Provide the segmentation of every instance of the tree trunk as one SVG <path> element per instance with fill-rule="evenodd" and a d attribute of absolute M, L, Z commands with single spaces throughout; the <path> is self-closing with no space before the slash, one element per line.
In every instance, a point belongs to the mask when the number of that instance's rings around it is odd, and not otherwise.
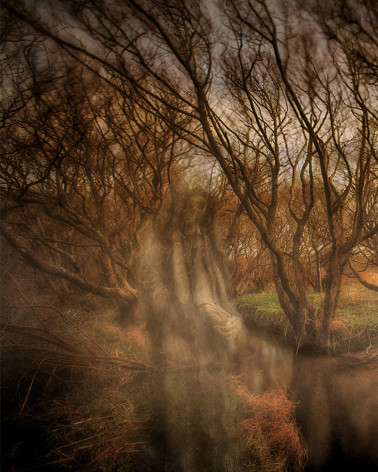
<path fill-rule="evenodd" d="M 337 307 L 341 286 L 343 271 L 346 261 L 339 261 L 335 260 L 330 262 L 324 281 L 324 299 L 322 304 L 316 314 L 316 342 L 320 351 L 328 353 L 330 348 L 330 326 L 336 315 Z"/>
<path fill-rule="evenodd" d="M 10 226 L 4 224 L 0 226 L 0 232 L 11 246 L 30 264 L 43 272 L 70 282 L 85 291 L 105 298 L 114 299 L 119 309 L 119 320 L 124 324 L 135 319 L 136 308 L 137 304 L 137 295 L 136 290 L 125 281 L 123 283 L 123 287 L 114 286 L 105 286 L 94 283 L 86 279 L 84 275 L 68 271 L 63 267 L 52 264 L 31 250 L 20 236 L 13 234 Z"/>
<path fill-rule="evenodd" d="M 138 301 L 137 297 L 133 297 L 128 299 L 122 298 L 116 299 L 117 307 L 119 312 L 117 319 L 118 323 L 123 327 L 127 327 L 127 326 L 135 323 L 137 314 L 138 306 Z"/>
<path fill-rule="evenodd" d="M 315 251 L 316 261 L 316 279 L 315 292 L 320 293 L 322 290 L 322 278 L 321 273 L 320 258 L 319 251 Z"/>

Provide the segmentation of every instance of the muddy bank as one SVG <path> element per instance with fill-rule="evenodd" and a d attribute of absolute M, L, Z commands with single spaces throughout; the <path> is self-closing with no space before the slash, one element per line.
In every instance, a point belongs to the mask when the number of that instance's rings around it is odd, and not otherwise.
<path fill-rule="evenodd" d="M 283 313 L 278 311 L 265 311 L 257 308 L 250 304 L 237 302 L 238 309 L 243 317 L 246 327 L 251 330 L 256 330 L 272 334 L 277 340 L 290 347 L 295 347 L 295 342 L 294 333 L 289 322 Z M 342 321 L 334 320 L 331 326 L 331 337 L 330 354 L 334 355 L 364 351 L 367 355 L 378 346 L 378 339 L 377 330 L 373 331 L 368 329 L 359 327 L 351 328 L 346 327 Z"/>

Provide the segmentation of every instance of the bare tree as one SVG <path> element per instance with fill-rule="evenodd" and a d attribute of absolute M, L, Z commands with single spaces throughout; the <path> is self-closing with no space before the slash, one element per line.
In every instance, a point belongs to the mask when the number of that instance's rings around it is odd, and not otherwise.
<path fill-rule="evenodd" d="M 129 95 L 128 100 L 90 77 L 80 69 L 66 71 L 66 78 L 56 78 L 54 85 L 41 96 L 8 117 L 3 130 L 3 146 L 1 155 L 3 219 L 1 229 L 2 236 L 31 264 L 51 277 L 64 279 L 86 291 L 116 300 L 124 321 L 131 316 L 136 303 L 134 266 L 139 243 L 138 234 L 144 220 L 157 212 L 168 186 L 177 138 L 163 122 L 143 109 Z"/>
<path fill-rule="evenodd" d="M 58 31 L 49 10 L 44 11 L 44 21 L 29 17 L 6 1 L 5 8 L 44 35 L 122 94 L 127 83 L 127 96 L 132 89 L 145 109 L 162 120 L 184 139 L 196 146 L 197 152 L 215 159 L 270 252 L 275 283 L 281 305 L 294 329 L 298 347 L 311 346 L 326 350 L 329 346 L 330 325 L 335 316 L 343 272 L 354 249 L 377 234 L 377 225 L 366 226 L 368 197 L 376 186 L 376 120 L 371 80 L 374 70 L 370 51 L 376 40 L 376 33 L 362 22 L 357 32 L 346 22 L 337 24 L 339 37 L 333 42 L 329 20 L 312 21 L 308 10 L 263 0 L 254 3 L 235 0 L 219 7 L 212 5 L 212 15 L 197 2 L 124 0 L 116 5 L 106 1 L 69 3 L 64 9 L 74 27 Z M 320 308 L 313 307 L 308 298 L 306 247 L 311 226 L 317 217 L 324 225 L 324 241 L 321 245 L 323 265 L 325 269 L 324 298 Z M 315 205 L 320 193 L 325 205 Z M 364 58 L 359 63 L 354 60 L 356 54 Z"/>
<path fill-rule="evenodd" d="M 286 150 L 291 170 L 291 192 L 288 204 L 295 228 L 290 255 L 290 267 L 294 274 L 294 283 L 288 284 L 283 253 L 279 250 L 274 255 L 278 278 L 276 285 L 281 303 L 297 334 L 304 330 L 307 338 L 313 329 L 316 341 L 322 348 L 327 348 L 329 341 L 329 326 L 335 315 L 343 271 L 353 249 L 360 241 L 370 238 L 378 230 L 376 225 L 369 229 L 365 229 L 367 196 L 374 183 L 374 153 L 372 144 L 376 139 L 376 125 L 365 83 L 359 82 L 359 75 L 346 48 L 336 48 L 323 41 L 323 49 L 328 47 L 329 57 L 317 48 L 310 37 L 318 33 L 317 25 L 310 24 L 305 18 L 306 12 L 302 11 L 304 27 L 302 35 L 293 33 L 292 19 L 284 10 L 276 11 L 265 2 L 258 2 L 255 6 L 241 2 L 233 4 L 236 19 L 232 26 L 238 46 L 237 54 L 243 74 L 239 82 L 233 81 L 249 101 L 249 107 L 257 123 L 261 123 L 261 134 L 266 134 L 266 113 L 262 117 L 259 97 L 265 94 L 265 89 L 257 88 L 257 93 L 252 87 L 255 80 L 257 87 L 262 83 L 253 73 L 253 68 L 247 68 L 252 61 L 243 61 L 244 42 L 251 50 L 250 55 L 266 57 L 261 63 L 263 68 L 269 61 L 278 77 L 276 89 L 282 91 L 285 100 L 276 100 L 277 104 L 287 103 L 292 114 L 289 128 L 301 135 L 303 156 L 297 154 L 294 160 L 290 155 L 294 146 L 292 140 Z M 314 204 L 314 185 L 319 185 L 324 194 L 326 230 L 330 245 L 328 249 L 323 303 L 317 311 L 313 309 L 304 295 L 306 288 L 300 279 L 304 269 L 299 256 L 305 228 L 310 220 Z M 280 146 L 276 146 L 270 153 L 275 156 L 277 172 L 284 162 L 280 154 Z M 301 199 L 295 196 L 296 173 L 302 190 Z M 289 143 L 287 131 L 281 129 L 277 136 Z"/>

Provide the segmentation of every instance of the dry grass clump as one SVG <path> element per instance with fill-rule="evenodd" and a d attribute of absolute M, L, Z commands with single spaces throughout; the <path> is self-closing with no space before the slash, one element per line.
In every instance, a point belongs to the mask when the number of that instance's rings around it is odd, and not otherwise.
<path fill-rule="evenodd" d="M 65 470 L 73 470 L 111 472 L 122 466 L 122 470 L 132 470 L 132 463 L 143 448 L 144 440 L 143 420 L 130 398 L 130 392 L 118 382 L 115 386 L 101 386 L 96 390 L 94 385 L 87 391 L 76 390 L 60 401 L 56 401 L 49 412 L 51 419 L 56 418 L 56 421 L 50 421 L 50 435 L 56 447 L 51 449 L 45 457 L 46 465 L 60 464 L 64 465 Z"/>
<path fill-rule="evenodd" d="M 295 422 L 295 404 L 289 400 L 284 392 L 269 392 L 257 397 L 249 394 L 241 379 L 234 379 L 234 389 L 244 400 L 244 418 L 239 425 L 239 436 L 242 446 L 242 465 L 248 470 L 291 472 L 299 472 L 304 470 L 307 458 L 307 449 Z"/>
<path fill-rule="evenodd" d="M 134 470 L 132 463 L 142 447 L 144 436 L 145 415 L 140 391 L 145 372 L 152 368 L 135 354 L 134 347 L 142 343 L 143 333 L 135 327 L 130 336 L 114 325 L 112 316 L 81 312 L 75 309 L 61 312 L 56 308 L 38 310 L 38 320 L 25 318 L 25 324 L 14 324 L 7 322 L 1 324 L 3 418 L 6 431 L 4 450 L 7 469 L 22 471 L 43 466 L 47 470 L 73 470 L 111 472 L 118 470 Z"/>
<path fill-rule="evenodd" d="M 345 339 L 350 337 L 350 333 L 348 329 L 345 324 L 342 321 L 338 320 L 333 320 L 331 323 L 330 328 L 330 332 L 331 336 L 342 339 Z"/>

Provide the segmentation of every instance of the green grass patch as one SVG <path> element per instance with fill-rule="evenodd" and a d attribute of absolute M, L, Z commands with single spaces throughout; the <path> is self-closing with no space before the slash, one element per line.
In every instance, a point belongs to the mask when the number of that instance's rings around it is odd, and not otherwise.
<path fill-rule="evenodd" d="M 284 335 L 285 338 L 292 335 L 292 329 L 288 320 L 280 306 L 276 292 L 271 291 L 267 292 L 250 294 L 240 297 L 237 301 L 238 307 L 244 317 L 247 326 L 257 328 Z"/>
<path fill-rule="evenodd" d="M 272 312 L 274 313 L 283 312 L 280 305 L 278 298 L 277 293 L 273 291 L 266 292 L 249 294 L 240 297 L 237 301 L 238 305 L 245 307 L 252 307 L 256 310 L 267 312 Z"/>
<path fill-rule="evenodd" d="M 369 336 L 378 336 L 378 294 L 361 286 L 353 285 L 342 287 L 336 316 L 336 320 L 342 322 L 350 332 L 351 336 L 364 332 Z M 238 306 L 245 318 L 246 324 L 252 326 L 283 334 L 290 333 L 291 329 L 288 321 L 279 303 L 277 293 L 273 291 L 257 293 L 245 295 L 237 299 Z M 323 299 L 324 294 L 320 293 L 312 293 L 308 296 L 315 307 L 319 307 Z"/>

